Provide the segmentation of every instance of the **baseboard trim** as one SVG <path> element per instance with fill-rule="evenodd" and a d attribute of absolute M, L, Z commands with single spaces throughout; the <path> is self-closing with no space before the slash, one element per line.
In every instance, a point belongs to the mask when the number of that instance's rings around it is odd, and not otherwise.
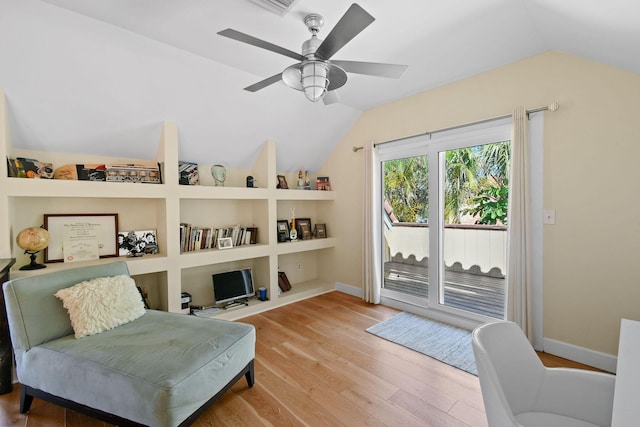
<path fill-rule="evenodd" d="M 600 352 L 571 344 L 548 338 L 544 338 L 544 352 L 598 368 L 608 372 L 615 373 L 617 364 L 617 357 L 609 354 Z"/>
<path fill-rule="evenodd" d="M 356 297 L 362 298 L 363 296 L 363 292 L 362 288 L 346 284 L 340 282 L 336 282 L 335 286 L 336 290 Z"/>

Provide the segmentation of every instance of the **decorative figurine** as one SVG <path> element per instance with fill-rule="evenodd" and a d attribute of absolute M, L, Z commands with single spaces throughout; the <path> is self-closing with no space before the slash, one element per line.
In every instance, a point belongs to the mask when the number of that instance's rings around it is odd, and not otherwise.
<path fill-rule="evenodd" d="M 290 234 L 289 236 L 291 241 L 296 241 L 297 239 L 297 233 L 295 221 L 295 208 L 292 208 L 291 212 L 292 212 L 291 226 L 290 230 Z"/>
<path fill-rule="evenodd" d="M 226 170 L 224 166 L 222 165 L 216 164 L 211 167 L 211 173 L 213 177 L 215 182 L 215 186 L 224 186 L 224 183 L 226 179 Z"/>
<path fill-rule="evenodd" d="M 309 172 L 307 169 L 304 173 L 304 189 L 307 190 L 311 190 L 310 181 Z"/>
<path fill-rule="evenodd" d="M 304 182 L 303 173 L 301 169 L 300 168 L 298 175 L 297 184 L 297 188 L 300 189 L 304 189 Z"/>

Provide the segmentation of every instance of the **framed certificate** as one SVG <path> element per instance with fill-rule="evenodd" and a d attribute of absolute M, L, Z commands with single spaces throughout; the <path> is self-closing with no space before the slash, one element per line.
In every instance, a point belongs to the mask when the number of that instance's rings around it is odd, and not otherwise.
<path fill-rule="evenodd" d="M 64 261 L 66 255 L 76 258 L 76 254 L 65 254 L 65 249 L 69 250 L 86 247 L 85 242 L 97 241 L 99 258 L 118 257 L 118 244 L 117 240 L 118 228 L 118 214 L 114 213 L 106 214 L 44 214 L 44 227 L 48 230 L 50 237 L 49 245 L 45 250 L 45 263 Z"/>

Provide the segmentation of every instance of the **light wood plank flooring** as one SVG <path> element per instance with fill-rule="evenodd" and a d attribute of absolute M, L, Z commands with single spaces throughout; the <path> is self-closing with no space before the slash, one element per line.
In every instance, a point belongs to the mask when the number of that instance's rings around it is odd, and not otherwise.
<path fill-rule="evenodd" d="M 420 354 L 367 333 L 365 329 L 396 314 L 395 309 L 367 304 L 360 299 L 338 292 L 333 292 L 243 319 L 243 322 L 255 325 L 257 332 L 256 358 L 255 362 L 256 384 L 250 390 L 243 378 L 219 401 L 195 422 L 194 426 L 477 426 L 487 426 L 478 379 L 474 376 Z M 18 385 L 11 394 L 0 396 L 0 426 L 106 427 L 103 423 L 34 398 L 30 414 L 20 415 Z M 548 355 L 541 355 L 547 365 L 584 367 L 578 364 Z"/>

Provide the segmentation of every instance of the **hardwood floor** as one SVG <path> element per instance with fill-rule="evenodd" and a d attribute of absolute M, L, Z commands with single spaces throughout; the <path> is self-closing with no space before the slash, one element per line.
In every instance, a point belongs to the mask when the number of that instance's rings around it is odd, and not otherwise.
<path fill-rule="evenodd" d="M 478 379 L 474 376 L 418 353 L 369 334 L 365 329 L 398 313 L 395 309 L 367 304 L 360 299 L 338 292 L 332 292 L 240 320 L 255 325 L 257 332 L 255 370 L 257 383 L 250 390 L 243 379 L 192 425 L 199 426 L 480 426 L 487 426 Z M 16 386 L 11 394 L 0 396 L 0 427 L 16 426 L 105 427 L 103 423 L 34 398 L 30 414 L 19 414 L 19 392 Z M 584 367 L 578 364 L 544 354 L 542 362 L 556 366 Z"/>

